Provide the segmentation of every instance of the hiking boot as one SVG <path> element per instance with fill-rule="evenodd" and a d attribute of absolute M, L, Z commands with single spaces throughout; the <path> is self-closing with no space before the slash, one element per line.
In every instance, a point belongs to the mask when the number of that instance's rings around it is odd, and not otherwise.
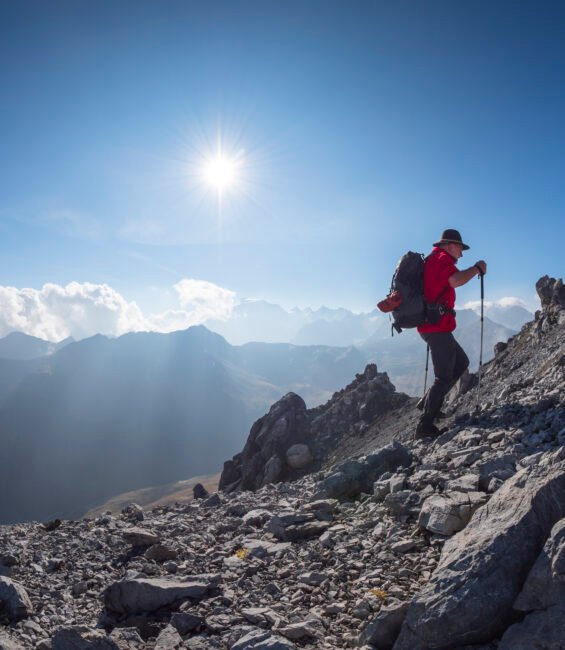
<path fill-rule="evenodd" d="M 418 410 L 423 411 L 425 403 L 425 397 L 423 397 L 417 402 L 416 407 Z M 445 412 L 440 410 L 435 416 L 434 419 L 443 419 L 448 417 L 448 416 Z"/>
<path fill-rule="evenodd" d="M 423 416 L 419 421 L 414 435 L 415 439 L 433 438 L 441 435 L 441 431 L 433 424 L 433 420 L 428 416 Z"/>

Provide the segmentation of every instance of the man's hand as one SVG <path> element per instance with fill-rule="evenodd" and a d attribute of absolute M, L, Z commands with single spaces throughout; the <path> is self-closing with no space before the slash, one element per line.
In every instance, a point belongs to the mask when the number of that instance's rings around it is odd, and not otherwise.
<path fill-rule="evenodd" d="M 465 284 L 482 273 L 484 275 L 487 270 L 486 262 L 481 260 L 471 267 L 461 271 L 456 272 L 450 276 L 448 281 L 451 287 L 456 288 Z"/>
<path fill-rule="evenodd" d="M 487 265 L 485 261 L 481 260 L 477 262 L 476 262 L 474 266 L 479 270 L 480 275 L 485 275 L 487 271 Z"/>

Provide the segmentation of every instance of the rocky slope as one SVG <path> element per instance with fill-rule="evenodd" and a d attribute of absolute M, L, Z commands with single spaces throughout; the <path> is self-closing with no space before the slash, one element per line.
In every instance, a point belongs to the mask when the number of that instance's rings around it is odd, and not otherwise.
<path fill-rule="evenodd" d="M 253 427 L 244 451 L 226 464 L 221 491 L 210 496 L 200 489 L 194 502 L 144 511 L 133 504 L 117 516 L 104 515 L 88 520 L 0 527 L 0 648 L 223 648 L 234 649 L 342 648 L 550 650 L 565 647 L 565 340 L 565 292 L 562 282 L 545 277 L 537 284 L 543 308 L 483 369 L 480 390 L 475 376 L 469 376 L 451 395 L 445 433 L 435 441 L 415 442 L 410 438 L 417 412 L 413 401 L 395 393 L 373 366 L 322 408 L 307 410 L 297 395 L 287 396 Z"/>

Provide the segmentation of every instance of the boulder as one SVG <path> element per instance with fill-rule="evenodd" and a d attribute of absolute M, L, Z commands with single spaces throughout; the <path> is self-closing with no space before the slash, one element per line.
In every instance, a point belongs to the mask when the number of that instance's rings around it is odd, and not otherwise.
<path fill-rule="evenodd" d="M 205 499 L 209 497 L 209 493 L 206 489 L 202 484 L 203 483 L 197 483 L 193 488 L 193 498 L 196 499 Z"/>
<path fill-rule="evenodd" d="M 289 466 L 296 469 L 301 469 L 309 465 L 313 459 L 310 449 L 307 444 L 295 444 L 288 448 L 286 452 L 286 460 Z"/>
<path fill-rule="evenodd" d="M 411 603 L 394 650 L 422 650 L 426 648 L 446 648 L 452 646 L 484 643 L 500 635 L 512 620 L 512 607 L 529 571 L 544 545 L 554 524 L 565 516 L 565 448 L 544 455 L 537 465 L 523 469 L 506 482 L 492 497 L 487 507 L 478 509 L 465 529 L 446 542 L 440 562 L 430 581 Z"/>
<path fill-rule="evenodd" d="M 269 413 L 256 421 L 252 427 L 244 449 L 231 460 L 226 462 L 220 480 L 219 489 L 226 492 L 238 490 L 255 490 L 267 484 L 283 480 L 283 463 L 287 450 L 296 444 L 303 444 L 307 439 L 309 430 L 306 406 L 303 399 L 294 393 L 289 393 L 271 407 Z"/>
<path fill-rule="evenodd" d="M 362 492 L 367 493 L 373 493 L 375 481 L 386 472 L 394 472 L 400 467 L 408 467 L 412 461 L 412 457 L 408 449 L 396 441 L 361 459 L 350 459 L 337 466 L 334 472 L 320 483 L 315 498 L 354 498 Z"/>
<path fill-rule="evenodd" d="M 425 493 L 408 490 L 402 490 L 393 494 L 388 494 L 384 500 L 384 505 L 391 514 L 399 517 L 418 516 L 422 503 L 425 498 Z"/>
<path fill-rule="evenodd" d="M 536 282 L 536 290 L 540 299 L 543 311 L 549 310 L 553 307 L 561 309 L 565 309 L 565 288 L 562 279 L 549 278 L 549 276 L 545 275 Z"/>
<path fill-rule="evenodd" d="M 182 579 L 170 577 L 126 579 L 114 583 L 108 586 L 104 593 L 104 603 L 107 610 L 120 614 L 136 614 L 153 612 L 163 607 L 171 607 L 189 599 L 198 601 L 215 592 L 219 581 L 219 576 L 213 575 L 201 575 L 199 576 L 186 576 Z"/>
<path fill-rule="evenodd" d="M 524 620 L 509 627 L 503 636 L 499 645 L 500 650 L 530 650 L 565 647 L 565 565 L 565 518 L 553 527 L 551 534 L 542 551 L 529 573 L 524 585 L 514 604 L 514 609 L 523 612 L 528 612 Z"/>
<path fill-rule="evenodd" d="M 7 577 L 0 576 L 0 612 L 4 611 L 7 615 L 9 620 L 16 621 L 30 616 L 33 612 L 33 607 L 30 599 L 26 591 L 23 586 Z"/>
<path fill-rule="evenodd" d="M 390 650 L 393 646 L 396 639 L 399 633 L 409 605 L 410 604 L 406 602 L 397 601 L 383 607 L 363 631 L 360 637 L 360 644 L 368 644 L 376 647 L 380 650 Z"/>
<path fill-rule="evenodd" d="M 160 543 L 160 537 L 152 532 L 148 530 L 138 527 L 130 527 L 132 528 L 125 529 L 122 534 L 125 542 L 134 547 L 149 547 Z"/>
<path fill-rule="evenodd" d="M 421 527 L 433 533 L 449 536 L 461 530 L 468 524 L 474 511 L 488 499 L 487 495 L 480 492 L 470 492 L 464 493 L 452 492 L 454 493 L 432 495 L 425 500 L 420 511 L 418 522 Z"/>

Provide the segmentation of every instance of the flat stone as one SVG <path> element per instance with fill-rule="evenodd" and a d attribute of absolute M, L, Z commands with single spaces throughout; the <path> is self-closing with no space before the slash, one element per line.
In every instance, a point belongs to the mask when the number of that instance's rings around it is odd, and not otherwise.
<path fill-rule="evenodd" d="M 149 547 L 160 543 L 160 537 L 151 531 L 138 527 L 133 527 L 124 530 L 122 534 L 125 542 L 135 547 Z"/>
<path fill-rule="evenodd" d="M 134 614 L 152 612 L 163 607 L 175 605 L 186 600 L 200 600 L 215 590 L 219 581 L 219 576 L 211 575 L 187 576 L 182 579 L 173 577 L 127 579 L 113 583 L 104 591 L 104 604 L 108 610 L 122 614 Z"/>
<path fill-rule="evenodd" d="M 267 631 L 261 630 L 252 630 L 241 638 L 231 646 L 230 650 L 293 650 L 296 646 L 286 639 Z"/>
<path fill-rule="evenodd" d="M 117 642 L 101 630 L 92 630 L 84 626 L 74 626 L 59 629 L 52 638 L 52 650 L 121 650 Z"/>

